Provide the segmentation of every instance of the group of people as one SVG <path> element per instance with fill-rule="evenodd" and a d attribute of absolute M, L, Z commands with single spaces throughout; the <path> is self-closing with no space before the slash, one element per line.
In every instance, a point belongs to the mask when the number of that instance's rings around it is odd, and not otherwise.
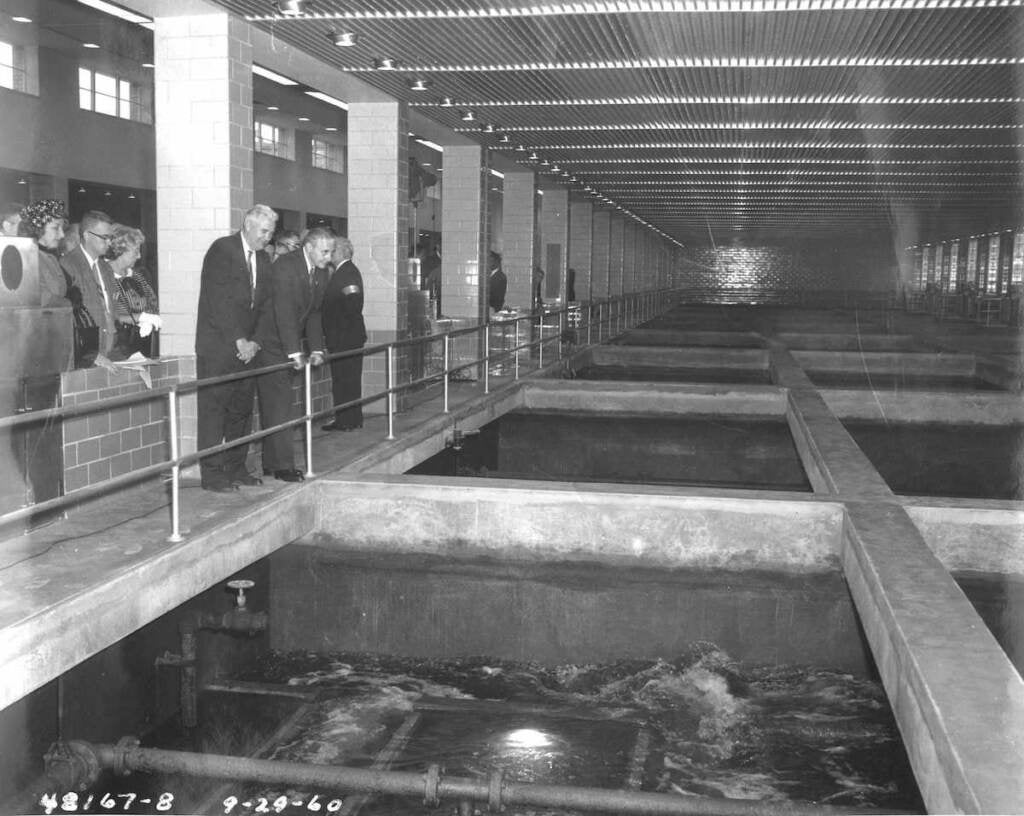
<path fill-rule="evenodd" d="M 137 268 L 146 236 L 137 228 L 117 223 L 106 213 L 96 210 L 86 212 L 77 224 L 69 225 L 64 202 L 57 199 L 43 199 L 28 205 L 7 204 L 0 211 L 0 235 L 30 237 L 38 247 L 38 273 L 42 307 L 72 306 L 75 367 L 111 366 L 111 361 L 126 358 L 137 352 L 148 356 L 151 351 L 152 334 L 162 328 L 157 295 L 143 271 Z"/>
<path fill-rule="evenodd" d="M 261 424 L 267 428 L 293 419 L 293 377 L 308 362 L 319 367 L 329 354 L 362 348 L 367 338 L 362 314 L 364 295 L 361 274 L 352 261 L 352 242 L 321 226 L 310 229 L 303 236 L 285 230 L 273 241 L 278 214 L 266 205 L 256 205 L 245 214 L 240 231 L 216 240 L 207 251 L 202 267 L 196 334 L 197 377 L 217 377 L 280 364 L 282 368 L 251 378 L 243 378 L 198 389 L 198 448 L 202 450 L 243 437 L 251 430 L 254 392 L 258 396 Z M 214 492 L 229 492 L 243 486 L 261 484 L 262 478 L 246 469 L 246 446 L 237 446 L 200 459 L 201 487 Z M 295 462 L 292 427 L 264 438 L 261 475 L 293 482 L 304 479 Z M 331 361 L 332 393 L 335 407 L 361 399 L 362 355 L 356 354 Z M 363 426 L 362 409 L 358 404 L 336 410 L 333 420 L 322 428 L 327 431 L 349 431 Z"/>

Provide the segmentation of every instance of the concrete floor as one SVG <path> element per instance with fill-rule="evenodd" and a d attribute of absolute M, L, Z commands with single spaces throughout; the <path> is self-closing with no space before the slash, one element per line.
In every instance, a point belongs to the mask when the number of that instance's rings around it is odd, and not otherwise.
<path fill-rule="evenodd" d="M 840 558 L 930 811 L 1024 812 L 1024 683 L 948 574 L 951 565 L 1020 575 L 1024 509 L 1020 501 L 918 499 L 895 495 L 837 419 L 836 411 L 877 402 L 871 393 L 818 389 L 798 361 L 804 351 L 865 349 L 902 354 L 897 364 L 933 366 L 938 358 L 999 376 L 1003 385 L 1020 388 L 1021 336 L 1014 331 L 912 315 L 740 307 L 681 307 L 620 339 L 627 344 L 700 347 L 706 361 L 708 348 L 757 346 L 777 387 L 748 389 L 685 385 L 638 389 L 648 405 L 662 398 L 668 410 L 700 411 L 747 405 L 754 395 L 786 415 L 815 493 L 803 501 L 838 503 L 847 514 Z M 230 495 L 204 493 L 193 483 L 181 492 L 186 541 L 170 545 L 167 490 L 150 483 L 73 511 L 69 517 L 5 544 L 4 594 L 0 595 L 0 662 L 0 707 L 8 704 L 254 560 L 317 529 L 325 509 L 344 499 L 325 498 L 328 480 L 338 486 L 377 473 L 365 482 L 399 492 L 393 477 L 440 450 L 455 424 L 469 431 L 518 406 L 564 405 L 576 398 L 597 406 L 637 398 L 636 386 L 564 381 L 565 367 L 556 363 L 548 372 L 554 379 L 523 387 L 507 378 L 492 381 L 488 396 L 480 383 L 453 384 L 451 414 L 440 414 L 439 398 L 431 398 L 397 417 L 394 441 L 387 441 L 385 418 L 370 415 L 362 432 L 315 435 L 314 470 L 331 478 L 294 485 L 274 481 Z M 996 422 L 1024 422 L 1018 393 L 997 392 L 983 399 L 972 393 L 941 397 L 885 396 L 890 412 L 967 411 Z M 995 530 L 999 548 L 984 548 Z M 705 495 L 699 489 L 675 493 Z"/>

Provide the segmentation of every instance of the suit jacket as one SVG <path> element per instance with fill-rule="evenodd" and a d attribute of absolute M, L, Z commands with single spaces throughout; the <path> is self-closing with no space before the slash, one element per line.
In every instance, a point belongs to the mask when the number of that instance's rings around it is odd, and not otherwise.
<path fill-rule="evenodd" d="M 307 351 L 324 351 L 324 343 L 321 316 L 321 303 L 327 282 L 327 272 L 323 269 L 314 269 L 312 276 L 309 274 L 304 250 L 298 250 L 279 257 L 272 266 L 270 276 L 271 286 L 269 306 L 260 313 L 256 333 L 256 339 L 266 356 L 266 363 L 285 362 L 290 354 Z"/>
<path fill-rule="evenodd" d="M 82 247 L 78 246 L 62 257 L 60 262 L 62 267 L 69 277 L 72 287 L 76 287 L 81 298 L 81 304 L 86 308 L 99 329 L 98 353 L 109 357 L 116 339 L 115 319 L 118 309 L 116 298 L 118 290 L 115 276 L 107 261 L 102 258 L 98 260 L 98 268 L 105 292 L 92 268 Z"/>
<path fill-rule="evenodd" d="M 327 284 L 323 299 L 323 328 L 328 350 L 332 352 L 361 347 L 365 344 L 367 337 L 362 313 L 364 302 L 363 282 L 359 270 L 349 259 L 338 267 Z"/>
<path fill-rule="evenodd" d="M 240 232 L 214 240 L 203 260 L 198 306 L 196 336 L 196 352 L 199 356 L 233 365 L 237 352 L 236 339 L 253 339 L 259 315 L 268 306 L 271 264 L 266 252 L 255 251 L 257 271 L 256 290 L 252 288 L 251 271 L 246 259 Z"/>

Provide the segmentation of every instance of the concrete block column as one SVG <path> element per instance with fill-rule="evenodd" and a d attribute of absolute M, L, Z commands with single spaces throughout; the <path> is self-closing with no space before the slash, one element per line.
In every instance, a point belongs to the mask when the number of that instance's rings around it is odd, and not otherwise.
<path fill-rule="evenodd" d="M 591 289 L 591 300 L 602 300 L 608 298 L 609 286 L 610 242 L 611 230 L 611 211 L 604 209 L 595 209 L 593 213 L 592 244 Z"/>
<path fill-rule="evenodd" d="M 161 347 L 163 355 L 190 355 L 194 353 L 196 312 L 203 256 L 213 240 L 241 227 L 241 216 L 253 203 L 251 42 L 249 25 L 225 12 L 213 12 L 208 14 L 154 18 L 154 89 L 158 236 L 162 318 Z"/>
<path fill-rule="evenodd" d="M 635 292 L 637 288 L 636 276 L 637 270 L 637 254 L 638 226 L 631 218 L 625 218 L 623 228 L 622 292 L 627 293 Z"/>
<path fill-rule="evenodd" d="M 449 317 L 482 320 L 486 317 L 486 253 L 488 249 L 487 217 L 489 169 L 486 150 L 477 145 L 446 145 L 444 149 L 444 172 L 442 202 L 442 283 L 441 303 L 443 314 Z"/>
<path fill-rule="evenodd" d="M 591 301 L 591 274 L 593 247 L 594 209 L 592 202 L 588 200 L 570 201 L 569 218 L 569 255 L 568 266 L 575 270 L 575 298 L 579 301 Z"/>
<path fill-rule="evenodd" d="M 623 253 L 624 240 L 625 216 L 613 212 L 610 223 L 609 254 L 609 297 L 615 297 L 621 295 L 623 291 L 624 278 Z"/>
<path fill-rule="evenodd" d="M 406 104 L 398 102 L 352 102 L 348 112 L 348 232 L 354 248 L 353 261 L 360 270 L 364 281 L 364 312 L 369 344 L 390 342 L 408 337 L 408 291 L 413 285 L 407 271 L 409 210 L 408 193 L 408 125 Z M 385 359 L 381 353 L 364 358 L 363 394 L 380 391 L 386 387 Z M 395 383 L 407 379 L 409 364 L 406 353 L 395 353 Z M 386 411 L 386 403 L 382 400 L 366 406 L 368 412 Z"/>
<path fill-rule="evenodd" d="M 536 174 L 530 171 L 522 172 L 510 171 L 505 174 L 503 189 L 502 231 L 503 235 L 503 268 L 508 281 L 506 304 L 511 308 L 529 309 L 532 305 L 531 284 L 536 252 Z"/>
<path fill-rule="evenodd" d="M 251 29 L 247 23 L 218 9 L 205 13 L 154 16 L 154 93 L 158 263 L 160 271 L 161 355 L 182 357 L 181 374 L 194 373 L 195 328 L 203 257 L 213 240 L 240 228 L 243 213 L 253 205 Z M 196 402 L 194 394 L 180 400 L 181 449 L 184 454 L 196 451 Z"/>
<path fill-rule="evenodd" d="M 568 266 L 569 236 L 569 204 L 568 189 L 560 187 L 545 188 L 540 217 L 541 241 L 541 265 L 545 272 L 544 287 L 544 302 L 559 298 L 564 301 L 566 270 Z M 557 264 L 552 263 L 557 254 Z"/>

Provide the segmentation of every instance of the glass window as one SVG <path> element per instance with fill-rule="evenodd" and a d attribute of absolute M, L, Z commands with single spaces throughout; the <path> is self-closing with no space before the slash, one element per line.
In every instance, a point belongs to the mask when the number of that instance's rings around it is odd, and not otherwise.
<path fill-rule="evenodd" d="M 22 91 L 26 91 L 26 73 L 23 49 L 8 42 L 0 41 L 0 87 Z"/>
<path fill-rule="evenodd" d="M 311 162 L 313 167 L 337 173 L 344 173 L 344 155 L 342 146 L 317 136 L 313 136 L 311 143 Z"/>
<path fill-rule="evenodd" d="M 152 120 L 148 107 L 144 104 L 139 86 L 128 80 L 98 72 L 85 68 L 79 68 L 79 88 L 80 108 L 120 118 L 148 123 Z"/>
<path fill-rule="evenodd" d="M 257 120 L 254 123 L 254 151 L 290 160 L 294 157 L 290 130 Z"/>

